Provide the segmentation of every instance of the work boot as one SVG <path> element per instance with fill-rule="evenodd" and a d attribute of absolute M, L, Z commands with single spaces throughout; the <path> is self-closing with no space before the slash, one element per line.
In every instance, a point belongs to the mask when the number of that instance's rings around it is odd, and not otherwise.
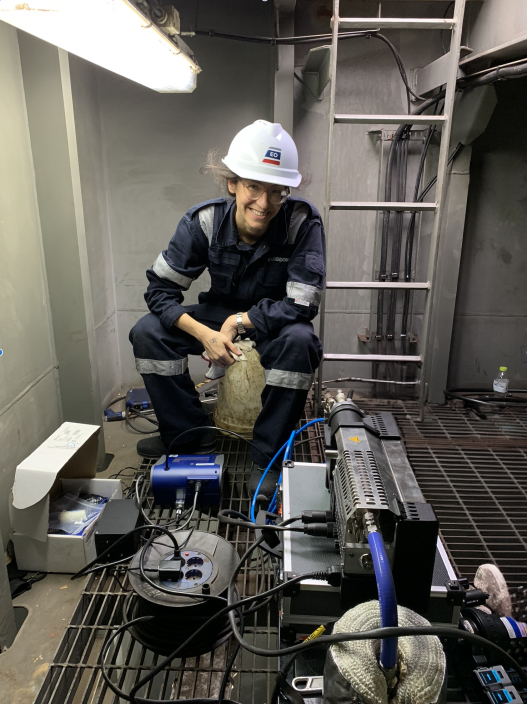
<path fill-rule="evenodd" d="M 139 456 L 149 459 L 157 459 L 162 455 L 166 454 L 166 447 L 159 435 L 152 437 L 146 438 L 139 440 L 136 447 L 137 453 Z"/>
<path fill-rule="evenodd" d="M 262 484 L 259 490 L 257 500 L 272 500 L 280 474 L 278 469 L 273 468 L 268 471 Z M 253 465 L 249 485 L 249 494 L 251 498 L 253 497 L 264 472 L 265 472 L 265 468 L 259 467 L 253 463 Z"/>
<path fill-rule="evenodd" d="M 187 443 L 174 445 L 170 447 L 170 454 L 213 454 L 216 446 L 216 440 L 215 431 L 211 429 L 206 429 L 201 432 L 199 438 Z M 137 453 L 141 456 L 150 459 L 156 459 L 167 453 L 167 447 L 158 435 L 150 438 L 146 438 L 138 441 L 137 446 Z"/>

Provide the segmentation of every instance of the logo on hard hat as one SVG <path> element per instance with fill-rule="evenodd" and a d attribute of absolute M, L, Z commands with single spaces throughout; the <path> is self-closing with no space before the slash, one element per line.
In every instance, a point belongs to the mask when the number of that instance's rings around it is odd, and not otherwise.
<path fill-rule="evenodd" d="M 270 164 L 279 166 L 281 157 L 281 150 L 272 148 L 270 148 L 266 153 L 262 163 Z"/>

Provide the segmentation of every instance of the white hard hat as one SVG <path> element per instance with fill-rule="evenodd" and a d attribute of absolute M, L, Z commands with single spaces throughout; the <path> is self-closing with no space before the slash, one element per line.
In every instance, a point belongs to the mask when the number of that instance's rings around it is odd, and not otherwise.
<path fill-rule="evenodd" d="M 263 120 L 258 120 L 244 128 L 235 136 L 231 144 L 227 155 L 222 161 L 232 172 L 241 177 L 274 184 L 293 187 L 298 186 L 301 180 L 301 176 L 298 171 L 298 153 L 294 142 L 290 135 L 277 123 L 273 123 Z"/>

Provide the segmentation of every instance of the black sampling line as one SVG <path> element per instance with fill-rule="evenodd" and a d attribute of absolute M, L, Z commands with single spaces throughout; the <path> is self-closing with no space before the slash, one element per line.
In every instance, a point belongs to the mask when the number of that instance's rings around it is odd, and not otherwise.
<path fill-rule="evenodd" d="M 429 635 L 445 637 L 457 640 L 462 639 L 479 645 L 483 648 L 497 652 L 507 662 L 508 666 L 515 670 L 523 683 L 527 685 L 527 674 L 515 659 L 496 644 L 472 633 L 449 627 L 384 627 L 351 633 L 342 633 L 320 636 L 316 639 L 281 649 L 266 649 L 257 647 L 245 641 L 237 626 L 232 609 L 229 613 L 229 619 L 234 636 L 240 645 L 251 653 L 265 657 L 278 657 L 299 652 L 306 648 L 318 646 L 325 644 L 359 640 L 375 640 L 387 638 Z M 263 540 L 263 534 L 257 541 L 250 546 L 233 573 L 230 582 L 227 594 L 229 606 L 234 606 L 236 580 L 242 565 Z"/>
<path fill-rule="evenodd" d="M 394 163 L 396 161 L 397 147 L 405 132 L 411 130 L 411 125 L 400 125 L 393 135 L 392 141 L 388 158 L 385 182 L 385 202 L 390 202 L 392 194 L 392 182 Z M 379 271 L 379 281 L 386 281 L 388 276 L 387 271 L 388 237 L 391 211 L 385 210 L 383 214 L 381 246 L 380 266 Z M 378 296 L 376 340 L 382 340 L 384 335 L 384 290 L 379 290 Z M 413 111 L 412 115 L 417 115 L 421 114 L 434 105 L 444 97 L 446 91 L 443 89 L 436 95 L 425 101 Z"/>
<path fill-rule="evenodd" d="M 344 633 L 322 636 L 312 641 L 282 649 L 268 650 L 256 647 L 245 641 L 239 629 L 233 612 L 238 611 L 246 604 L 250 604 L 278 593 L 285 588 L 308 578 L 325 579 L 327 575 L 323 572 L 316 572 L 296 577 L 286 583 L 280 584 L 265 592 L 241 599 L 236 595 L 236 579 L 242 568 L 252 553 L 265 539 L 263 533 L 249 548 L 240 560 L 232 575 L 227 594 L 228 604 L 209 619 L 172 653 L 149 672 L 135 685 L 128 695 L 123 692 L 111 681 L 106 670 L 105 660 L 108 652 L 115 639 L 128 628 L 136 624 L 154 618 L 150 616 L 144 616 L 125 623 L 115 631 L 105 644 L 101 652 L 100 663 L 102 676 L 108 687 L 116 694 L 125 700 L 139 704 L 164 704 L 164 700 L 145 699 L 136 696 L 137 692 L 170 664 L 187 645 L 214 621 L 228 613 L 232 631 L 239 645 L 254 654 L 271 657 L 297 653 L 306 648 L 326 644 L 354 640 L 428 635 L 467 640 L 498 653 L 519 675 L 523 682 L 527 682 L 527 675 L 513 658 L 498 646 L 475 634 L 446 627 L 382 628 L 353 633 Z M 285 524 L 298 520 L 298 516 L 283 522 Z M 235 511 L 224 511 L 228 513 L 244 516 Z M 197 699 L 187 701 L 195 703 L 205 700 Z M 219 700 L 206 700 L 216 704 Z M 261 528 L 252 523 L 251 528 Z M 225 515 L 223 522 L 230 522 Z M 280 528 L 276 526 L 267 526 L 271 529 Z M 109 669 L 119 669 L 114 665 Z M 230 700 L 223 700 L 225 704 Z"/>
<path fill-rule="evenodd" d="M 324 42 L 332 40 L 332 34 L 309 35 L 294 37 L 282 37 L 278 38 L 264 37 L 253 37 L 216 32 L 212 30 L 196 30 L 192 33 L 198 36 L 202 36 L 269 45 L 275 46 L 286 45 L 298 45 Z M 381 34 L 378 29 L 373 28 L 369 30 L 363 30 L 355 32 L 349 32 L 339 33 L 338 40 L 357 38 L 373 38 L 378 39 L 385 43 L 389 48 L 395 60 L 402 80 L 405 86 L 407 97 L 407 106 L 408 114 L 410 114 L 410 95 L 419 101 L 424 99 L 415 93 L 410 86 L 402 59 L 397 49 L 387 37 Z"/>
<path fill-rule="evenodd" d="M 406 242 L 405 257 L 405 281 L 410 281 L 411 275 L 411 268 L 413 253 L 413 246 L 415 231 L 416 218 L 417 212 L 412 212 L 408 227 Z M 405 293 L 402 318 L 401 336 L 405 339 L 407 334 L 407 324 L 409 311 L 410 297 L 411 291 L 407 290 Z M 437 182 L 437 174 L 430 181 L 415 201 L 416 202 L 422 202 L 425 197 Z M 464 146 L 462 143 L 459 143 L 449 157 L 447 165 L 450 165 L 462 150 Z"/>
<path fill-rule="evenodd" d="M 519 78 L 527 76 L 527 62 L 518 65 L 497 67 L 485 74 L 473 78 L 466 76 L 457 80 L 457 86 L 459 90 L 491 84 L 499 80 Z M 392 178 L 397 145 L 401 139 L 405 129 L 412 126 L 400 126 L 393 136 L 386 170 L 385 187 L 385 202 L 391 202 Z M 390 216 L 390 211 L 384 211 L 383 216 L 379 277 L 379 281 L 387 281 L 386 265 L 387 261 L 388 239 Z M 416 214 L 415 210 L 411 215 L 406 243 L 405 260 L 405 281 L 410 281 L 411 263 Z M 384 335 L 384 291 L 379 290 L 378 295 L 376 340 L 382 340 Z M 446 91 L 443 87 L 436 95 L 422 103 L 412 114 L 420 114 L 424 112 L 431 106 L 444 98 Z M 404 295 L 402 333 L 406 338 L 409 304 L 411 293 L 408 289 Z M 423 198 L 437 180 L 437 175 L 429 184 L 430 188 L 421 194 Z M 414 198 L 414 202 L 420 201 Z"/>
<path fill-rule="evenodd" d="M 398 203 L 406 201 L 406 189 L 408 157 L 408 150 L 410 130 L 405 130 L 399 143 L 397 149 L 397 199 Z M 395 214 L 395 231 L 392 240 L 392 256 L 390 277 L 390 281 L 397 282 L 399 278 L 400 260 L 404 212 L 398 210 Z M 386 336 L 387 340 L 393 340 L 395 336 L 395 324 L 397 297 L 397 291 L 393 289 L 389 293 L 389 307 L 387 325 L 387 332 Z"/>
<path fill-rule="evenodd" d="M 443 393 L 447 399 L 450 398 L 458 399 L 471 404 L 475 404 L 483 406 L 510 405 L 516 407 L 523 407 L 527 405 L 527 400 L 518 399 L 518 398 L 497 397 L 491 400 L 484 400 L 471 397 L 469 394 L 483 393 L 490 396 L 494 393 L 492 389 L 471 388 L 454 388 L 450 389 L 445 389 Z M 516 393 L 527 394 L 527 389 L 508 389 L 507 393 Z"/>
<path fill-rule="evenodd" d="M 418 203 L 419 195 L 419 191 L 429 146 L 436 129 L 435 125 L 431 125 L 427 131 L 421 154 L 416 177 L 413 196 L 413 201 Z M 414 234 L 416 217 L 416 212 L 412 212 L 407 231 L 405 249 L 404 282 L 410 282 L 411 276 L 412 252 Z M 407 326 L 410 298 L 410 290 L 405 290 L 404 295 L 403 309 L 401 327 L 401 336 L 403 343 L 404 352 L 406 352 L 406 344 Z"/>

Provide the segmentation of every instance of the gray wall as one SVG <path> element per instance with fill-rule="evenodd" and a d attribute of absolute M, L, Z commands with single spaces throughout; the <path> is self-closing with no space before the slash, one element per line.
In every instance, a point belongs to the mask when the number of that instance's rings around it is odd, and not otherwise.
<path fill-rule="evenodd" d="M 105 157 L 103 145 L 97 78 L 97 68 L 89 62 L 70 54 L 69 60 L 82 197 L 90 283 L 91 285 L 96 354 L 102 408 L 119 394 L 121 383 L 121 373 L 117 331 L 117 318 L 112 246 L 110 236 Z"/>
<path fill-rule="evenodd" d="M 471 169 L 471 177 L 449 371 L 449 386 L 489 386 L 501 365 L 508 366 L 512 386 L 527 388 L 527 236 L 526 231 L 527 209 L 527 136 L 524 128 L 527 117 L 527 79 L 496 83 L 498 104 L 486 132 L 474 142 Z"/>
<path fill-rule="evenodd" d="M 468 2 L 467 6 L 464 31 L 464 43 L 473 50 L 472 56 L 491 50 L 499 46 L 518 40 L 527 36 L 527 4 L 522 0 L 485 0 L 485 2 Z"/>
<path fill-rule="evenodd" d="M 187 95 L 161 95 L 103 70 L 98 70 L 99 97 L 107 168 L 108 197 L 116 290 L 117 316 L 123 384 L 127 386 L 142 382 L 136 372 L 128 336 L 130 328 L 147 310 L 143 296 L 147 283 L 145 271 L 168 244 L 178 222 L 188 208 L 197 203 L 220 195 L 218 188 L 209 177 L 200 175 L 199 169 L 209 148 L 218 147 L 225 154 L 232 138 L 240 129 L 258 118 L 273 119 L 274 49 L 255 44 L 196 37 L 187 39 L 204 71 L 199 75 L 195 92 Z M 211 0 L 197 3 L 187 0 L 178 4 L 182 19 L 182 27 L 196 27 L 233 33 L 271 36 L 273 30 L 273 3 L 259 0 L 231 0 L 221 3 Z M 189 303 L 197 302 L 197 293 L 208 285 L 205 274 L 191 289 L 185 300 Z"/>
<path fill-rule="evenodd" d="M 32 159 L 16 30 L 0 21 L 0 155 L 0 282 L 0 347 L 4 350 L 0 360 L 0 506 L 0 533 L 6 542 L 11 532 L 8 514 L 8 503 L 16 465 L 36 448 L 61 423 L 61 411 L 57 383 L 56 358 L 51 330 L 50 311 Z"/>

